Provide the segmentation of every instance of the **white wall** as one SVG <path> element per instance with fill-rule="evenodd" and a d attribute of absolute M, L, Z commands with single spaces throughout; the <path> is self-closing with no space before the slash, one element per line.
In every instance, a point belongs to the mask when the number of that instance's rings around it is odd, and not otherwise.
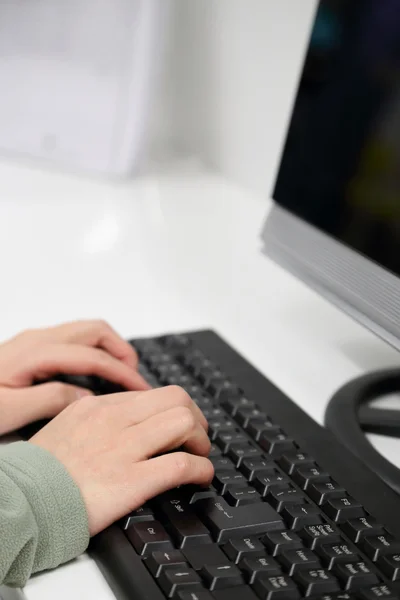
<path fill-rule="evenodd" d="M 270 192 L 281 150 L 288 118 L 293 99 L 316 5 L 316 0 L 173 0 L 173 12 L 171 22 L 171 44 L 168 56 L 168 68 L 165 75 L 165 90 L 161 97 L 164 123 L 163 136 L 169 136 L 174 146 L 184 151 L 198 154 L 207 163 L 243 185 L 265 194 Z"/>

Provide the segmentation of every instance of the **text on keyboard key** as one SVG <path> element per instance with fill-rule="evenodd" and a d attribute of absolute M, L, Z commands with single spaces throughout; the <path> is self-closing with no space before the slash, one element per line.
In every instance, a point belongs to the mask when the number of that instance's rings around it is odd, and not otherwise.
<path fill-rule="evenodd" d="M 279 559 L 280 564 L 281 564 L 286 572 L 291 576 L 300 570 L 305 570 L 317 569 L 321 567 L 318 557 L 309 549 L 301 548 L 303 549 L 291 550 L 285 550 L 280 554 Z"/>
<path fill-rule="evenodd" d="M 320 544 L 337 543 L 341 541 L 341 539 L 339 531 L 329 524 L 317 524 L 315 525 L 310 525 L 303 528 L 299 533 L 300 536 L 303 540 L 306 546 L 313 549 L 319 546 Z"/>
<path fill-rule="evenodd" d="M 383 584 L 381 585 L 377 585 L 367 588 L 361 590 L 357 593 L 359 600 L 378 600 L 382 599 L 389 600 L 398 600 L 398 595 L 388 586 Z"/>
<path fill-rule="evenodd" d="M 239 562 L 239 567 L 245 574 L 245 579 L 249 584 L 253 584 L 256 578 L 262 576 L 274 576 L 282 574 L 281 568 L 275 559 L 266 555 L 258 557 L 246 556 Z"/>
<path fill-rule="evenodd" d="M 338 578 L 345 590 L 350 590 L 356 588 L 360 588 L 374 585 L 380 583 L 376 573 L 370 569 L 370 567 L 363 561 L 358 562 L 340 563 L 335 566 L 333 571 L 334 575 Z"/>
<path fill-rule="evenodd" d="M 159 509 L 167 520 L 168 524 L 168 528 L 171 532 L 179 547 L 182 548 L 188 545 L 195 545 L 211 543 L 211 539 L 207 529 L 199 519 L 194 511 L 193 505 L 191 505 L 181 497 L 181 492 L 180 490 L 175 494 L 168 495 L 168 499 L 163 501 L 159 505 Z"/>
<path fill-rule="evenodd" d="M 149 556 L 145 562 L 146 566 L 155 578 L 159 577 L 163 569 L 167 567 L 179 567 L 180 569 L 184 569 L 188 566 L 185 559 L 183 555 L 180 551 L 176 550 L 170 550 L 172 551 L 159 552 L 154 552 Z"/>
<path fill-rule="evenodd" d="M 234 565 L 225 561 L 224 563 L 217 565 L 208 565 L 202 568 L 200 573 L 208 588 L 212 591 L 218 589 L 244 585 L 244 580 L 241 571 Z"/>
<path fill-rule="evenodd" d="M 168 568 L 163 570 L 158 580 L 159 585 L 168 598 L 174 598 L 178 591 L 183 591 L 188 588 L 194 590 L 197 588 L 201 591 L 202 585 L 201 580 L 197 573 L 193 570 L 188 568 L 181 569 L 179 568 Z"/>
<path fill-rule="evenodd" d="M 294 579 L 306 597 L 339 592 L 340 588 L 338 580 L 330 573 L 324 569 L 313 569 L 309 570 L 302 570 L 295 574 Z"/>
<path fill-rule="evenodd" d="M 338 498 L 329 498 L 322 508 L 323 510 L 334 522 L 342 523 L 350 519 L 365 516 L 365 513 L 361 504 L 349 496 L 345 496 Z"/>
<path fill-rule="evenodd" d="M 261 540 L 270 554 L 272 554 L 272 556 L 276 556 L 287 550 L 292 550 L 302 549 L 303 545 L 300 537 L 293 532 L 285 531 L 279 532 L 271 532 L 266 534 Z"/>
<path fill-rule="evenodd" d="M 390 580 L 395 581 L 400 581 L 400 554 L 395 554 L 391 555 L 384 556 L 379 559 L 377 564 L 379 568 Z"/>
<path fill-rule="evenodd" d="M 298 600 L 300 597 L 300 593 L 296 585 L 289 577 L 281 575 L 282 576 L 261 577 L 256 579 L 253 585 L 253 588 L 260 599 L 261 600 Z"/>
<path fill-rule="evenodd" d="M 229 506 L 225 500 L 221 499 L 210 499 L 199 502 L 195 504 L 196 510 L 204 523 L 210 530 L 215 540 L 220 543 L 226 541 L 230 538 L 239 538 L 266 533 L 270 531 L 283 529 L 283 524 L 282 520 L 279 516 L 271 507 L 264 503 L 253 504 L 250 511 L 247 506 L 236 508 Z"/>
<path fill-rule="evenodd" d="M 360 559 L 355 552 L 355 550 L 346 543 L 342 541 L 341 543 L 335 544 L 324 544 L 319 547 L 316 551 L 322 562 L 328 569 L 332 569 L 334 565 L 340 562 L 355 562 Z"/>
<path fill-rule="evenodd" d="M 157 521 L 153 521 L 149 522 L 145 522 L 135 523 L 124 532 L 132 544 L 138 554 L 142 555 L 146 555 L 156 551 L 164 551 L 173 550 L 174 548 L 168 535 L 163 526 Z"/>
<path fill-rule="evenodd" d="M 369 516 L 365 516 L 354 519 L 352 519 L 344 523 L 341 527 L 343 531 L 351 541 L 358 543 L 367 535 L 380 535 L 383 531 L 383 526 L 380 524 L 373 518 Z"/>
<path fill-rule="evenodd" d="M 223 546 L 223 550 L 230 560 L 232 560 L 235 564 L 239 563 L 242 558 L 247 556 L 249 557 L 264 556 L 266 552 L 265 547 L 258 538 L 254 537 L 245 537 L 247 538 L 232 539 Z"/>
<path fill-rule="evenodd" d="M 382 556 L 389 554 L 400 554 L 400 543 L 394 537 L 386 533 L 381 535 L 372 537 L 370 536 L 365 537 L 360 545 L 363 551 L 371 560 L 375 562 Z"/>

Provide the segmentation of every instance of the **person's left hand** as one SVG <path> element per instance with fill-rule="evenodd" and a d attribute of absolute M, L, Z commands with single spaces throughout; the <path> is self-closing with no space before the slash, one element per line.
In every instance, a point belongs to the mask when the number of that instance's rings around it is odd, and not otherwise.
<path fill-rule="evenodd" d="M 14 431 L 30 423 L 38 420 L 52 418 L 78 399 L 89 394 L 88 390 L 57 382 L 50 382 L 32 386 L 33 383 L 40 382 L 59 374 L 86 375 L 95 375 L 122 386 L 127 390 L 145 391 L 151 388 L 137 371 L 138 359 L 132 347 L 126 342 L 107 324 L 101 321 L 82 321 L 45 329 L 25 331 L 0 346 L 0 435 Z"/>

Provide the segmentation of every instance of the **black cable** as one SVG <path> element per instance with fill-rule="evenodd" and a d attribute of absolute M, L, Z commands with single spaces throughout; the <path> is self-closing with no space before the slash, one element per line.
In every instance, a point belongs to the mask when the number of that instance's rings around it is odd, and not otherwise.
<path fill-rule="evenodd" d="M 356 378 L 342 387 L 332 398 L 325 413 L 325 425 L 352 453 L 356 455 L 373 471 L 395 491 L 400 495 L 400 470 L 378 452 L 366 437 L 364 432 L 368 431 L 380 434 L 400 437 L 400 412 L 393 410 L 381 410 L 372 408 L 365 405 L 373 400 L 400 391 L 400 369 L 393 369 L 373 373 Z"/>

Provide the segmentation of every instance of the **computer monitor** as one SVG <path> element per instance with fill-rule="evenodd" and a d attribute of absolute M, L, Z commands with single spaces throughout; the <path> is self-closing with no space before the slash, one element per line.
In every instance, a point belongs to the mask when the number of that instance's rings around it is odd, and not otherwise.
<path fill-rule="evenodd" d="M 270 256 L 400 349 L 400 0 L 320 0 L 317 9 L 273 194 L 274 204 L 263 231 L 264 251 Z"/>

